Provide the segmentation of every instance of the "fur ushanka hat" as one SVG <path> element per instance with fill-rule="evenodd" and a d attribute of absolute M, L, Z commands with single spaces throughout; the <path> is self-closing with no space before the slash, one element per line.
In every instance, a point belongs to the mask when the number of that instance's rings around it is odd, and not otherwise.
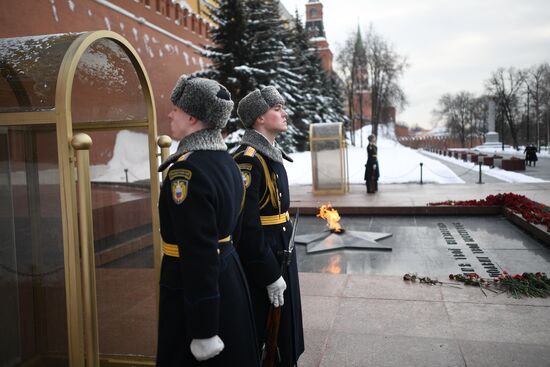
<path fill-rule="evenodd" d="M 251 92 L 242 99 L 239 103 L 237 111 L 242 123 L 245 128 L 252 128 L 257 118 L 267 112 L 272 107 L 278 104 L 284 105 L 285 103 L 284 99 L 279 93 L 276 88 L 271 85 L 260 90 L 257 89 Z"/>
<path fill-rule="evenodd" d="M 217 129 L 221 129 L 225 127 L 230 116 L 234 104 L 231 99 L 231 95 L 225 87 L 217 82 L 209 79 L 194 77 L 187 77 L 183 74 L 178 80 L 171 94 L 171 100 L 173 104 L 188 114 L 202 121 L 208 128 Z"/>

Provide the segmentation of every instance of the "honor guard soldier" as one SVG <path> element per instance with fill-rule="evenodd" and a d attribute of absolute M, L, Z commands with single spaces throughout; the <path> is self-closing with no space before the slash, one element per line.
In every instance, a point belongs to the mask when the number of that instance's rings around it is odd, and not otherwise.
<path fill-rule="evenodd" d="M 160 289 L 157 366 L 259 366 L 259 360 L 253 316 L 245 277 L 238 256 L 232 243 L 232 234 L 238 223 L 244 195 L 244 186 L 239 168 L 226 150 L 221 131 L 227 122 L 233 107 L 230 94 L 226 88 L 214 81 L 206 79 L 180 77 L 170 97 L 174 106 L 169 116 L 173 138 L 180 140 L 177 152 L 160 165 L 159 171 L 169 168 L 161 189 L 159 201 L 160 226 L 163 255 L 160 279 Z"/>
<path fill-rule="evenodd" d="M 251 92 L 240 101 L 237 112 L 245 128 L 241 144 L 233 154 L 240 168 L 246 188 L 246 197 L 243 211 L 242 228 L 236 245 L 247 277 L 256 321 L 256 329 L 258 336 L 258 345 L 260 351 L 265 341 L 266 322 L 270 303 L 275 307 L 282 307 L 278 339 L 280 357 L 277 366 L 294 366 L 304 349 L 301 303 L 295 250 L 290 255 L 290 264 L 281 275 L 281 262 L 283 258 L 283 251 L 288 249 L 292 228 L 288 212 L 290 201 L 287 174 L 283 164 L 283 158 L 293 161 L 274 145 L 276 136 L 287 130 L 287 114 L 284 109 L 284 100 L 274 87 L 267 87 L 263 89 Z"/>
<path fill-rule="evenodd" d="M 365 170 L 364 180 L 366 181 L 367 193 L 375 193 L 378 189 L 379 168 L 377 156 L 376 136 L 372 134 L 368 136 L 369 143 L 367 147 L 367 151 L 368 157 L 367 162 L 365 165 L 366 169 Z"/>

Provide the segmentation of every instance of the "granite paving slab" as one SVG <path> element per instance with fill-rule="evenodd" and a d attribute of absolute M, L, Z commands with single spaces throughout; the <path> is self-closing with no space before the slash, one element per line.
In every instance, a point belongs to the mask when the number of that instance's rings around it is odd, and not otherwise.
<path fill-rule="evenodd" d="M 407 366 L 430 367 L 452 366 L 471 367 L 530 367 L 549 366 L 550 316 L 550 299 L 512 299 L 503 294 L 484 296 L 478 289 L 467 287 L 459 289 L 442 286 L 431 286 L 407 283 L 399 276 L 329 274 L 318 273 L 299 273 L 302 285 L 304 321 L 306 350 L 299 362 L 300 367 L 337 366 L 365 366 L 374 367 Z M 324 293 L 324 296 L 303 296 L 307 293 Z"/>

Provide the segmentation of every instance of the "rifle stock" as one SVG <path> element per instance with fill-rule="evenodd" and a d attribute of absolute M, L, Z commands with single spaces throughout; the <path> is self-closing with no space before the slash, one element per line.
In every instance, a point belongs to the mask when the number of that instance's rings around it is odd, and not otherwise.
<path fill-rule="evenodd" d="M 262 367 L 273 367 L 276 365 L 276 361 L 280 358 L 278 347 L 278 338 L 282 306 L 278 307 L 275 307 L 271 304 L 269 308 L 266 325 L 266 329 L 265 342 L 263 346 L 261 359 Z M 290 242 L 288 250 L 284 251 L 284 254 L 281 266 L 281 274 L 284 274 L 287 267 L 288 267 L 294 246 L 294 240 L 296 233 L 297 224 L 299 216 L 299 208 L 297 210 Z"/>
<path fill-rule="evenodd" d="M 281 313 L 281 307 L 274 307 L 271 304 L 270 306 L 267 319 L 266 332 L 265 342 L 263 351 L 262 356 L 262 367 L 274 367 L 277 360 L 278 354 L 278 337 Z"/>

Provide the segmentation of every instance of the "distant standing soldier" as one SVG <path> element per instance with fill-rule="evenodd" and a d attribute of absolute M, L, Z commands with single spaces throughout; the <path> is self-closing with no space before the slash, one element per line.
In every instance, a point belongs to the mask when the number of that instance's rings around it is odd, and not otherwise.
<path fill-rule="evenodd" d="M 530 167 L 532 162 L 534 167 L 535 166 L 538 159 L 537 154 L 537 147 L 532 144 L 528 144 L 523 152 L 527 155 L 526 156 L 525 160 Z"/>
<path fill-rule="evenodd" d="M 378 163 L 377 156 L 376 135 L 371 134 L 368 138 L 369 143 L 367 147 L 367 151 L 368 157 L 367 162 L 365 166 L 366 168 L 364 178 L 365 182 L 366 180 L 367 193 L 375 193 L 378 189 L 379 167 Z"/>
<path fill-rule="evenodd" d="M 281 275 L 281 262 L 283 258 L 283 251 L 288 249 L 292 231 L 288 210 L 290 202 L 287 174 L 283 164 L 283 158 L 293 161 L 274 145 L 278 134 L 287 131 L 287 114 L 284 109 L 284 99 L 274 87 L 267 87 L 260 90 L 255 90 L 243 98 L 239 104 L 237 112 L 245 128 L 245 132 L 240 145 L 233 155 L 239 165 L 246 188 L 246 197 L 243 212 L 242 232 L 237 243 L 237 248 L 247 276 L 256 320 L 256 327 L 258 335 L 258 347 L 261 349 L 265 341 L 266 324 L 270 303 L 275 307 L 282 307 L 278 339 L 278 344 L 281 360 L 276 366 L 295 366 L 304 349 L 304 343 L 299 282 L 295 250 L 290 255 L 290 264 Z"/>
<path fill-rule="evenodd" d="M 259 362 L 253 316 L 245 277 L 237 254 L 232 244 L 232 235 L 238 223 L 244 191 L 241 173 L 231 156 L 227 152 L 220 130 L 226 125 L 233 107 L 230 94 L 225 87 L 214 81 L 206 79 L 180 77 L 170 97 L 174 106 L 169 115 L 173 137 L 181 140 L 176 153 L 172 155 L 159 167 L 159 172 L 170 166 L 159 197 L 160 230 L 163 241 L 163 255 L 160 279 L 160 288 L 157 366 L 243 366 L 258 367 Z"/>

